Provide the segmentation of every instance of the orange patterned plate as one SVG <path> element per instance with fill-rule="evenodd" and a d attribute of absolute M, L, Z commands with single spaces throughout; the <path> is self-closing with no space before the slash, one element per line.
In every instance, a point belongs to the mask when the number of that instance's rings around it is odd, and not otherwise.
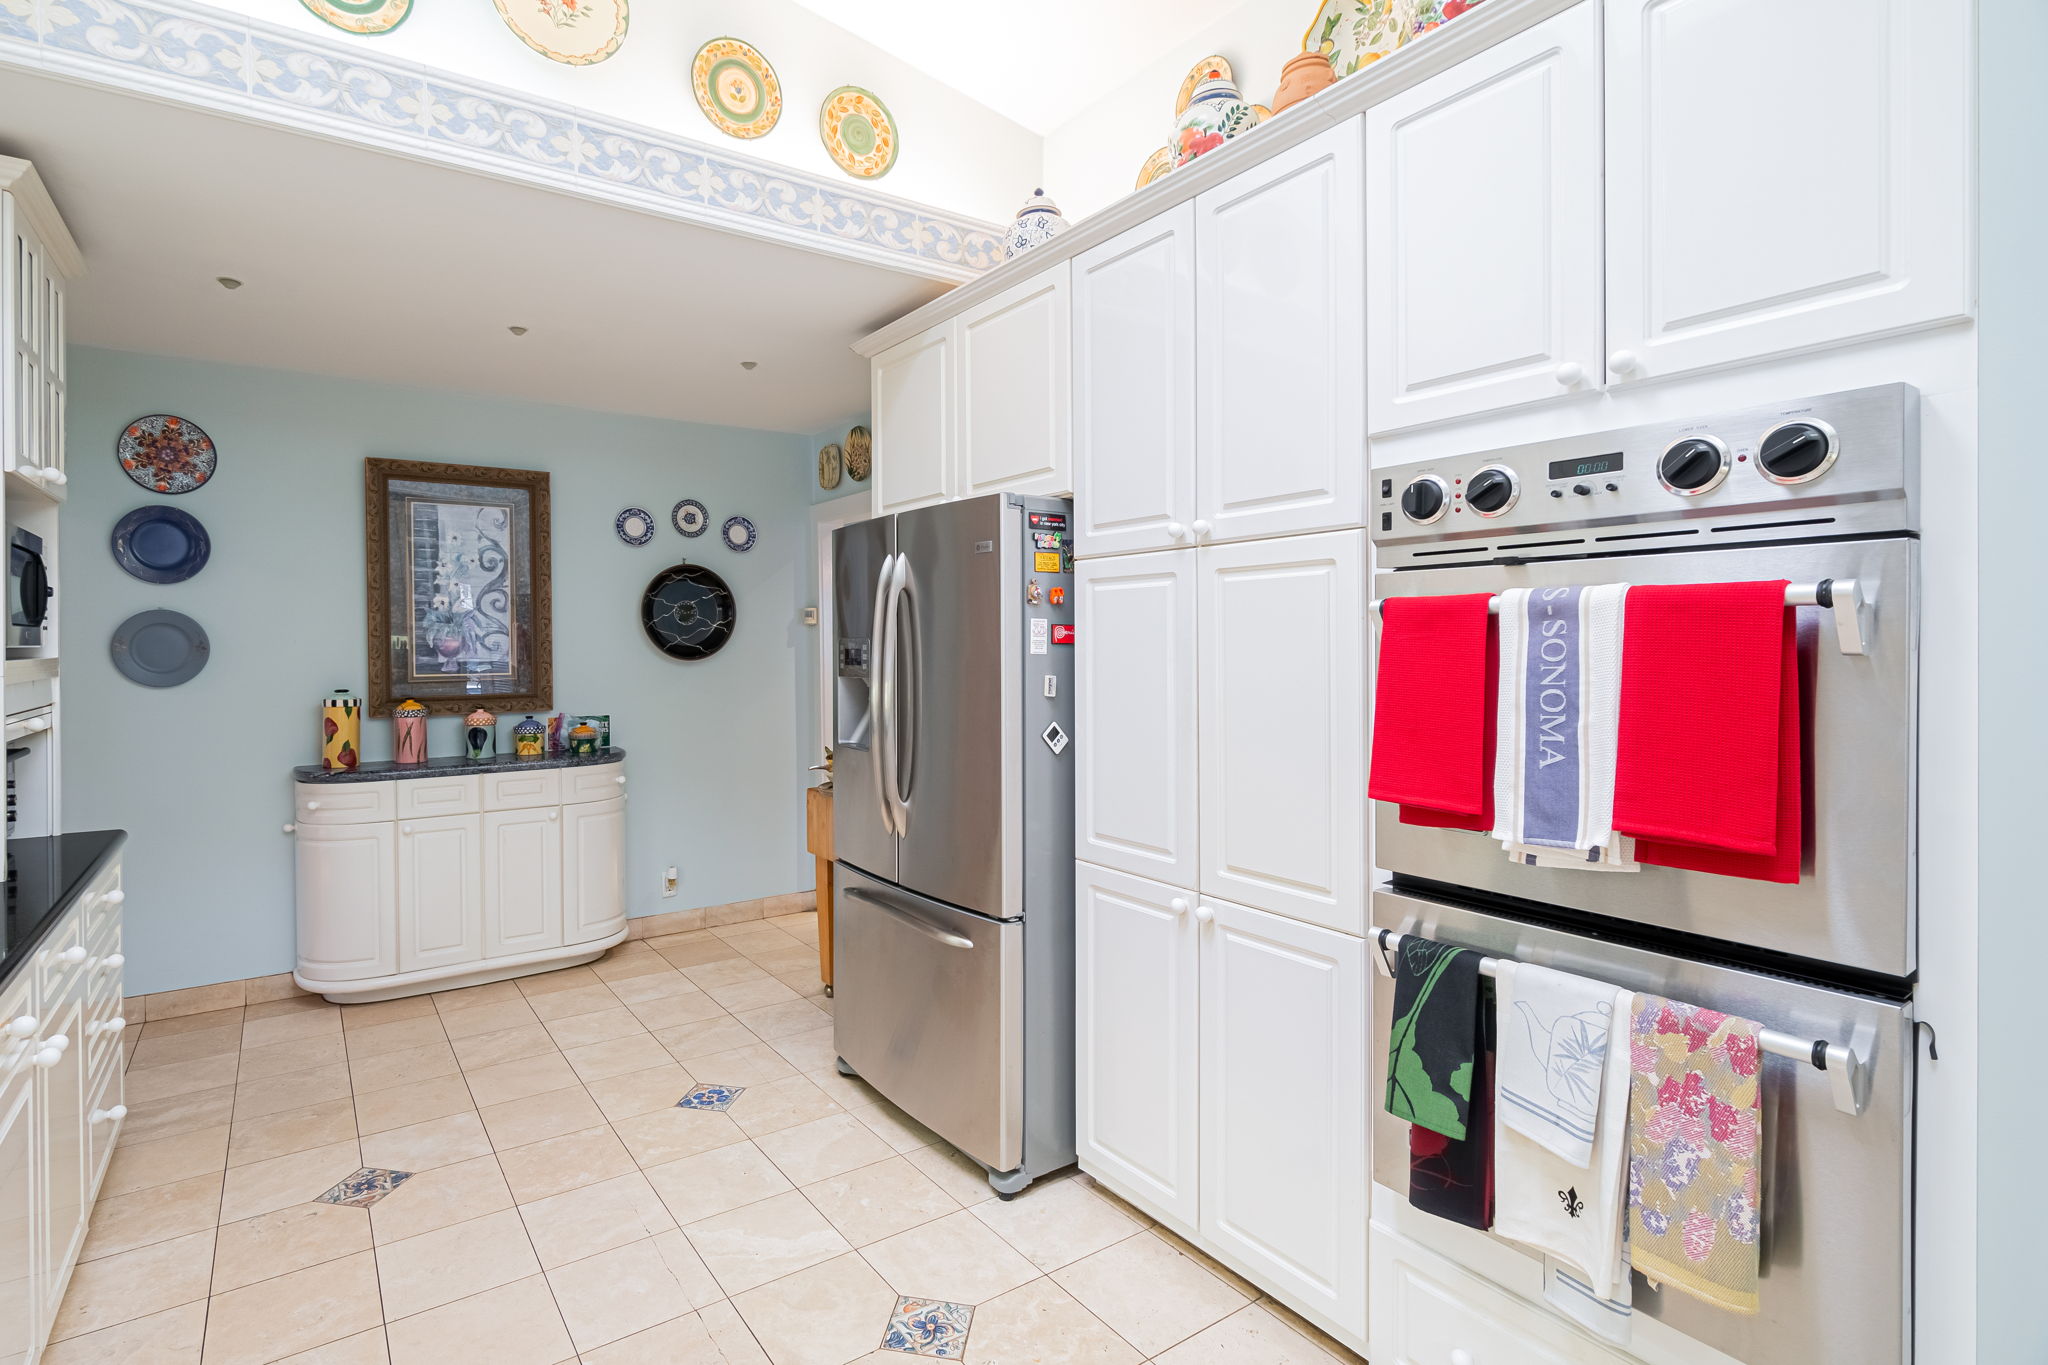
<path fill-rule="evenodd" d="M 820 110 L 820 136 L 831 157 L 849 174 L 862 178 L 878 178 L 892 169 L 900 149 L 900 134 L 886 106 L 872 93 L 855 86 L 842 86 L 827 95 Z"/>

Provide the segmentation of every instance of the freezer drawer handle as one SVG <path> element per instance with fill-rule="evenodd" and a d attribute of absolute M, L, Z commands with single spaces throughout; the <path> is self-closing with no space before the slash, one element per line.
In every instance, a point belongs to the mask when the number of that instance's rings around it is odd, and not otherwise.
<path fill-rule="evenodd" d="M 1869 1068 L 1851 1045 L 1796 1037 L 1767 1028 L 1759 1032 L 1758 1043 L 1763 1052 L 1805 1064 L 1828 1075 L 1835 1108 L 1846 1115 L 1860 1116 L 1868 1105 L 1870 1085 Z M 1384 928 L 1373 931 L 1380 951 L 1377 955 L 1379 971 L 1390 978 L 1393 974 L 1391 954 L 1398 951 L 1405 935 Z M 1482 956 L 1479 969 L 1482 976 L 1495 977 L 1496 959 Z"/>
<path fill-rule="evenodd" d="M 848 898 L 870 904 L 897 918 L 924 935 L 948 947 L 972 950 L 975 946 L 972 940 L 934 926 L 909 911 L 859 887 L 849 887 L 842 893 Z"/>

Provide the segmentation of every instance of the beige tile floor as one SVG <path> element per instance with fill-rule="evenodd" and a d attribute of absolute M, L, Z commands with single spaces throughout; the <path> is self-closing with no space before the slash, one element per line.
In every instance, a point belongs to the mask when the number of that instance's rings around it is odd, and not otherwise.
<path fill-rule="evenodd" d="M 963 1359 L 985 1365 L 1326 1365 L 1355 1358 L 1079 1175 L 1042 1182 L 1008 1204 L 994 1199 L 979 1169 L 862 1084 L 836 1074 L 828 1009 L 815 973 L 816 917 L 806 914 L 628 943 L 591 966 L 415 999 L 340 1008 L 311 997 L 145 1023 L 130 1045 L 126 1121 L 45 1364 L 448 1365 L 474 1360 L 500 1365 L 878 1365 L 917 1357 L 880 1347 L 901 1296 L 971 1306 Z M 367 1208 L 317 1198 L 364 1166 L 412 1174 Z M 745 1087 L 727 1112 L 679 1108 L 676 1101 L 697 1084 Z"/>

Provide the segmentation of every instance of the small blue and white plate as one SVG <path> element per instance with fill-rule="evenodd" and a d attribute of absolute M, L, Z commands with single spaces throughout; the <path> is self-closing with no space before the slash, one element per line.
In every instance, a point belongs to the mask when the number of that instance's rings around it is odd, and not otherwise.
<path fill-rule="evenodd" d="M 756 529 L 752 521 L 740 514 L 726 518 L 722 526 L 722 536 L 728 549 L 737 552 L 747 552 L 754 547 L 757 537 Z"/>
<path fill-rule="evenodd" d="M 638 546 L 647 544 L 654 534 L 655 524 L 649 512 L 638 507 L 627 507 L 618 514 L 615 523 L 616 532 L 620 539 L 629 545 Z"/>
<path fill-rule="evenodd" d="M 708 527 L 708 511 L 702 503 L 694 499 L 686 498 L 679 501 L 672 510 L 672 521 L 677 531 L 684 536 L 693 538 L 702 535 Z"/>

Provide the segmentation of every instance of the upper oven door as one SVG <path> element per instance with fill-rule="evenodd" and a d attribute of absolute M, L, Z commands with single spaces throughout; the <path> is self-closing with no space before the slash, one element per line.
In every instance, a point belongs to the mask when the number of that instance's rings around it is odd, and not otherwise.
<path fill-rule="evenodd" d="M 1783 885 L 1649 866 L 1628 874 L 1511 865 L 1496 842 L 1478 834 L 1403 825 L 1396 808 L 1380 802 L 1375 813 L 1376 863 L 1391 873 L 1492 892 L 1793 955 L 1816 962 L 1904 979 L 1916 971 L 1915 737 L 1917 541 L 1902 538 L 1383 573 L 1376 579 L 1376 596 L 1498 592 L 1507 588 L 1610 583 L 1659 584 L 1856 578 L 1869 600 L 1866 655 L 1841 654 L 1826 610 L 1798 608 L 1802 711 L 1805 718 L 1803 871 L 1798 885 Z M 1672 725 L 1713 726 L 1719 699 L 1701 696 L 1691 714 L 1671 716 Z"/>

